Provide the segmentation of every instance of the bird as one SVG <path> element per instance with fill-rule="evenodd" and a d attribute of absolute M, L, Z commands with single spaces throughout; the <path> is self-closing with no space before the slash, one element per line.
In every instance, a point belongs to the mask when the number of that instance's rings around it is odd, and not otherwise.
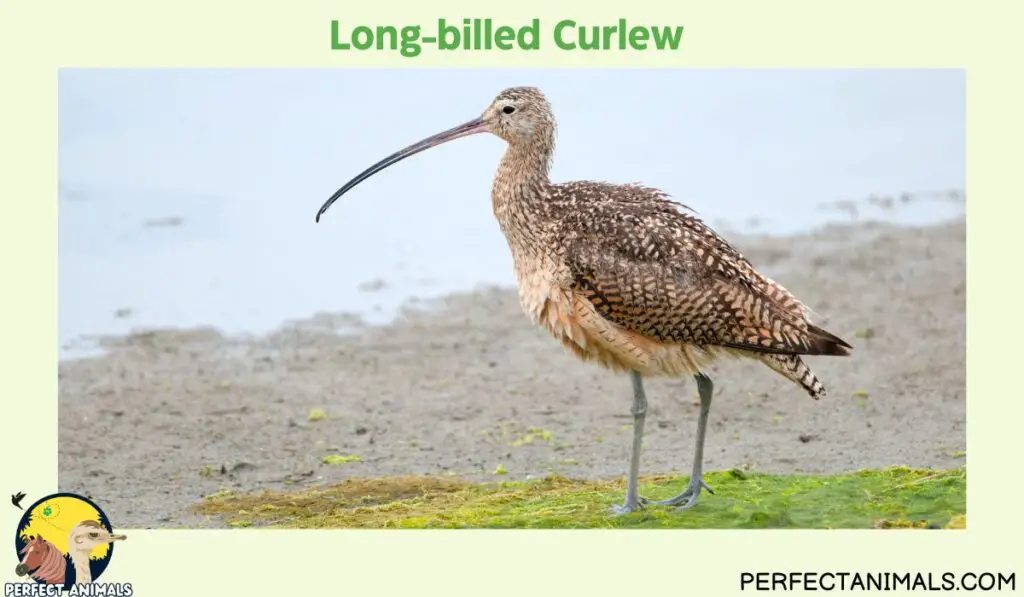
<path fill-rule="evenodd" d="M 16 507 L 23 510 L 23 507 L 21 506 L 21 502 L 24 498 L 26 494 L 23 492 L 19 492 L 11 495 L 11 500 L 12 504 Z"/>
<path fill-rule="evenodd" d="M 703 455 L 714 384 L 708 372 L 714 362 L 726 357 L 757 360 L 819 400 L 827 389 L 802 358 L 806 355 L 850 356 L 853 346 L 814 323 L 812 311 L 783 286 L 757 270 L 743 254 L 689 208 L 661 189 L 639 183 L 617 184 L 595 179 L 555 183 L 550 180 L 557 126 L 550 102 L 537 87 L 523 86 L 501 90 L 479 117 L 424 139 L 386 157 L 351 179 L 323 203 L 316 215 L 316 223 L 337 200 L 371 176 L 404 159 L 449 141 L 481 133 L 497 135 L 507 145 L 490 189 L 493 213 L 510 249 L 520 305 L 532 323 L 546 330 L 576 358 L 631 379 L 633 432 L 624 502 L 610 506 L 613 516 L 636 512 L 654 504 L 686 511 L 695 505 L 702 490 L 714 493 L 703 478 Z M 695 380 L 699 401 L 693 463 L 688 484 L 674 497 L 656 502 L 639 495 L 638 483 L 647 401 L 643 380 L 652 376 Z"/>
<path fill-rule="evenodd" d="M 87 584 L 92 582 L 93 578 L 90 565 L 90 555 L 93 549 L 101 545 L 110 544 L 116 541 L 122 541 L 126 539 L 126 535 L 113 534 L 106 530 L 103 525 L 96 521 L 90 520 L 84 520 L 70 530 L 68 541 L 68 555 L 75 570 L 75 584 Z"/>

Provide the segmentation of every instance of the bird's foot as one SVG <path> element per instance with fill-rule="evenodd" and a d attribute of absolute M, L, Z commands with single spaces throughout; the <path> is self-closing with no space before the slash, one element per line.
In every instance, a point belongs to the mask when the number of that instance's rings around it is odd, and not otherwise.
<path fill-rule="evenodd" d="M 682 492 L 674 497 L 659 501 L 654 501 L 640 496 L 639 501 L 641 505 L 652 504 L 666 506 L 678 506 L 677 511 L 689 509 L 695 505 L 699 496 L 701 489 L 707 490 L 711 495 L 715 492 L 704 481 L 702 477 L 692 478 L 687 488 Z"/>
<path fill-rule="evenodd" d="M 615 505 L 610 508 L 611 515 L 616 516 L 620 516 L 631 513 L 644 510 L 644 505 L 638 500 L 633 500 L 628 499 L 621 505 Z"/>

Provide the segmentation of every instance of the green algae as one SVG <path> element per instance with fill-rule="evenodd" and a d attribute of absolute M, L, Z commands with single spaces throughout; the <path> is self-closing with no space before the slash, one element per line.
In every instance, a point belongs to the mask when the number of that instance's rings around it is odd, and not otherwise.
<path fill-rule="evenodd" d="M 352 455 L 332 454 L 323 456 L 321 460 L 323 464 L 332 465 L 341 465 L 354 462 L 361 462 L 362 460 L 359 455 Z"/>
<path fill-rule="evenodd" d="M 224 520 L 227 525 L 291 528 L 805 528 L 824 529 L 835 528 L 966 528 L 966 469 L 926 470 L 896 467 L 826 476 L 770 475 L 737 469 L 708 473 L 705 478 L 716 494 L 703 493 L 695 508 L 682 512 L 653 505 L 646 510 L 619 517 L 608 516 L 609 507 L 622 501 L 624 481 L 574 480 L 555 475 L 537 481 L 473 483 L 442 477 L 404 477 L 373 479 L 351 479 L 336 485 L 310 488 L 299 492 L 272 492 L 214 495 L 193 507 L 196 512 Z M 686 485 L 687 477 L 655 476 L 641 479 L 641 494 L 653 499 L 663 499 L 679 492 Z"/>

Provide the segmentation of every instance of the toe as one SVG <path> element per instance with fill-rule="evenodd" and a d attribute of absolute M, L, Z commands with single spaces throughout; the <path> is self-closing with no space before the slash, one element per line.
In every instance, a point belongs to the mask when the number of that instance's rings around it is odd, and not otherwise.
<path fill-rule="evenodd" d="M 615 505 L 610 508 L 610 513 L 615 516 L 619 516 L 639 511 L 644 510 L 643 505 L 639 503 L 633 504 L 627 504 Z"/>
<path fill-rule="evenodd" d="M 698 496 L 695 492 L 695 494 L 691 495 L 688 500 L 684 503 L 678 506 L 675 511 L 680 512 L 691 509 L 698 501 Z"/>

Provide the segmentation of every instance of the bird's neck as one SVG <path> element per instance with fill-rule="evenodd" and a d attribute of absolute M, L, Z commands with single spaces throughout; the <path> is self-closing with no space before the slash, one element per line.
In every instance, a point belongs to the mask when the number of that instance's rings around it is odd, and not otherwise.
<path fill-rule="evenodd" d="M 76 551 L 72 550 L 69 554 L 76 573 L 76 584 L 86 584 L 92 582 L 91 571 L 89 563 L 89 552 Z"/>
<path fill-rule="evenodd" d="M 532 228 L 538 216 L 542 214 L 551 184 L 549 178 L 551 155 L 550 150 L 544 147 L 510 144 L 499 165 L 492 189 L 492 203 L 495 216 L 506 236 L 519 230 Z"/>

